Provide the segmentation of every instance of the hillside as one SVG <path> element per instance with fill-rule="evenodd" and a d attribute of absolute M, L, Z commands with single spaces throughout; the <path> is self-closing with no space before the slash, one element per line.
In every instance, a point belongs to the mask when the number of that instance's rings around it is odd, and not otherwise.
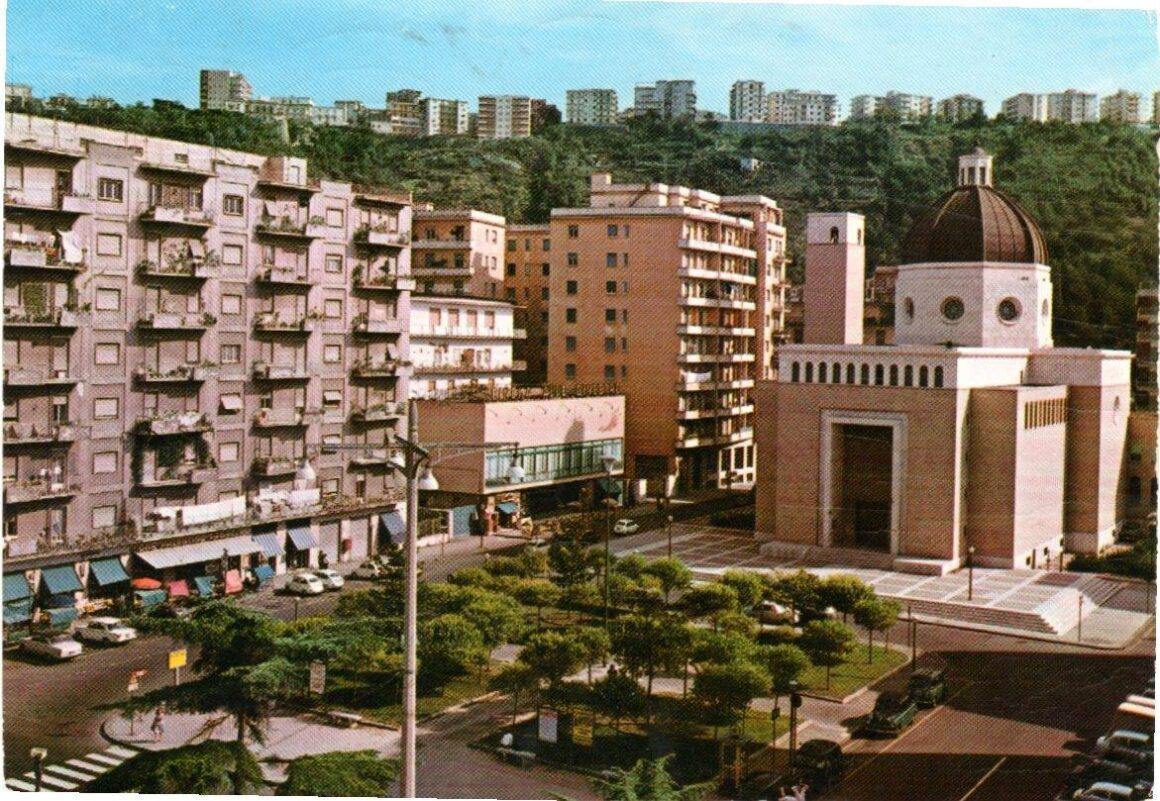
<path fill-rule="evenodd" d="M 405 139 L 357 129 L 292 127 L 292 146 L 281 143 L 276 127 L 231 113 L 137 106 L 118 109 L 63 109 L 53 115 L 87 123 L 265 153 L 285 151 L 308 157 L 314 175 L 409 188 L 417 198 L 446 207 L 473 207 L 505 215 L 512 223 L 545 221 L 552 207 L 586 204 L 588 174 L 595 170 L 611 171 L 618 182 L 653 181 L 690 185 L 723 194 L 760 193 L 774 198 L 787 210 L 792 275 L 801 278 L 801 232 L 807 210 L 849 210 L 866 214 L 869 265 L 894 263 L 908 226 L 937 197 L 952 186 L 957 156 L 978 145 L 995 154 L 996 185 L 1011 194 L 1038 220 L 1047 239 L 1056 292 L 1056 343 L 1129 348 L 1135 339 L 1134 295 L 1137 285 L 1157 272 L 1157 160 L 1154 131 L 1104 124 L 1081 126 L 980 121 L 951 125 L 932 122 L 911 126 L 877 123 L 744 134 L 719 131 L 714 126 L 641 120 L 625 128 L 600 129 L 554 126 L 529 139 L 489 142 L 460 138 Z M 758 158 L 764 166 L 752 175 L 740 170 L 739 156 Z"/>

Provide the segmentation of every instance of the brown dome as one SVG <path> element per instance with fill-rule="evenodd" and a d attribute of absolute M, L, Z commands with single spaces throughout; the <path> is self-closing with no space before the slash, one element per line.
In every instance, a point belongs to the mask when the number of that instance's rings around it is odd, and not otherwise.
<path fill-rule="evenodd" d="M 943 195 L 913 226 L 903 242 L 901 260 L 903 264 L 934 262 L 992 262 L 1047 263 L 1047 249 L 1042 234 L 1033 219 L 1005 194 L 987 185 L 971 184 L 958 187 Z"/>

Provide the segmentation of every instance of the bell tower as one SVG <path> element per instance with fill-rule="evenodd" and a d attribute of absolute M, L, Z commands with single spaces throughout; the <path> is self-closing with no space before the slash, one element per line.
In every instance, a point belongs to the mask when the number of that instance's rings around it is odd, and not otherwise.
<path fill-rule="evenodd" d="M 992 186 L 993 176 L 993 157 L 980 147 L 976 147 L 972 153 L 959 157 L 958 183 L 959 187 L 975 185 L 988 187 Z"/>

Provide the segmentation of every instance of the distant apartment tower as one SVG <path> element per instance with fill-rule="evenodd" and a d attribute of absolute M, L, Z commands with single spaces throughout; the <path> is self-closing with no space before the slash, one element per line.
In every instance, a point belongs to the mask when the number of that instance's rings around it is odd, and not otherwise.
<path fill-rule="evenodd" d="M 505 255 L 504 288 L 505 299 L 515 304 L 515 325 L 526 333 L 525 337 L 517 339 L 514 344 L 514 358 L 526 364 L 526 369 L 515 376 L 516 383 L 525 386 L 539 386 L 547 381 L 548 329 L 551 266 L 550 261 L 551 249 L 550 228 L 548 224 L 534 225 L 508 225 Z"/>
<path fill-rule="evenodd" d="M 1141 94 L 1134 92 L 1120 90 L 1114 94 L 1103 97 L 1100 101 L 1100 119 L 1117 123 L 1132 124 L 1137 124 L 1141 122 Z"/>
<path fill-rule="evenodd" d="M 223 110 L 245 112 L 247 105 L 252 98 L 252 87 L 242 73 L 225 70 L 200 70 L 200 108 L 204 110 Z"/>
<path fill-rule="evenodd" d="M 1041 94 L 1021 93 L 1003 100 L 1001 112 L 1007 118 L 1026 121 L 1043 122 L 1047 121 L 1047 109 L 1046 96 Z"/>
<path fill-rule="evenodd" d="M 1096 94 L 1086 93 L 1073 89 L 1069 89 L 1062 92 L 1048 94 L 1046 104 L 1048 121 L 1056 121 L 1077 124 L 1097 121 L 1099 117 L 1098 98 Z"/>
<path fill-rule="evenodd" d="M 466 101 L 432 98 L 425 98 L 420 101 L 418 106 L 422 125 L 422 132 L 424 136 L 445 135 L 462 135 L 467 133 L 469 116 L 468 104 Z"/>
<path fill-rule="evenodd" d="M 878 112 L 882 99 L 872 95 L 859 95 L 851 98 L 850 111 L 849 115 L 851 119 L 865 119 L 874 117 Z"/>
<path fill-rule="evenodd" d="M 545 99 L 539 98 L 533 98 L 529 100 L 530 131 L 535 133 L 550 125 L 558 124 L 561 120 L 562 116 L 557 106 Z"/>
<path fill-rule="evenodd" d="M 246 104 L 246 112 L 251 115 L 266 120 L 276 120 L 283 119 L 309 123 L 314 121 L 316 117 L 314 101 L 310 98 L 301 96 L 292 96 L 288 97 L 280 97 L 260 98 L 252 100 Z"/>
<path fill-rule="evenodd" d="M 566 91 L 566 120 L 567 124 L 586 125 L 612 125 L 617 123 L 618 111 L 617 92 L 613 89 L 576 89 Z"/>
<path fill-rule="evenodd" d="M 931 116 L 933 109 L 933 98 L 929 96 L 890 91 L 882 100 L 882 105 L 896 114 L 901 120 L 915 120 Z"/>
<path fill-rule="evenodd" d="M 696 99 L 695 82 L 691 80 L 661 80 L 652 85 L 640 84 L 634 88 L 634 112 L 637 116 L 653 112 L 663 118 L 694 117 L 696 113 Z"/>
<path fill-rule="evenodd" d="M 5 97 L 6 103 L 10 104 L 14 102 L 19 103 L 26 103 L 32 100 L 32 88 L 29 84 L 11 83 L 5 83 Z"/>
<path fill-rule="evenodd" d="M 731 86 L 729 119 L 734 121 L 753 122 L 761 122 L 765 120 L 765 97 L 764 82 L 757 80 L 738 80 Z"/>
<path fill-rule="evenodd" d="M 983 100 L 968 94 L 957 94 L 939 101 L 938 106 L 938 117 L 951 122 L 958 122 L 974 118 L 985 114 Z"/>
<path fill-rule="evenodd" d="M 766 99 L 765 121 L 785 125 L 835 125 L 837 120 L 838 105 L 836 96 L 815 91 L 801 91 L 794 89 L 769 92 Z"/>
<path fill-rule="evenodd" d="M 480 96 L 477 126 L 477 136 L 481 139 L 496 139 L 523 138 L 531 135 L 531 99 L 526 96 Z"/>
<path fill-rule="evenodd" d="M 414 210 L 412 237 L 413 249 L 413 270 L 419 289 L 426 294 L 466 295 L 500 300 L 504 283 L 503 270 L 503 255 L 506 221 L 504 217 L 472 209 L 435 209 L 429 204 L 418 204 Z"/>
<path fill-rule="evenodd" d="M 372 128 L 378 132 L 409 136 L 419 136 L 424 131 L 420 106 L 421 91 L 413 89 L 401 89 L 386 93 L 383 118 L 372 124 Z"/>

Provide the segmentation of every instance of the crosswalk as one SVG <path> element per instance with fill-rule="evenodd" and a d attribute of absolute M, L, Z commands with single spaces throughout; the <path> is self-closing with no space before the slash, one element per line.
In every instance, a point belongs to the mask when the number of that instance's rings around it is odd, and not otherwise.
<path fill-rule="evenodd" d="M 115 745 L 102 752 L 92 752 L 81 758 L 71 759 L 62 764 L 44 765 L 41 780 L 41 791 L 54 791 L 58 792 L 77 791 L 99 776 L 139 753 L 136 749 Z M 35 773 L 30 771 L 19 777 L 13 777 L 5 779 L 5 786 L 12 791 L 31 792 L 36 790 Z"/>

